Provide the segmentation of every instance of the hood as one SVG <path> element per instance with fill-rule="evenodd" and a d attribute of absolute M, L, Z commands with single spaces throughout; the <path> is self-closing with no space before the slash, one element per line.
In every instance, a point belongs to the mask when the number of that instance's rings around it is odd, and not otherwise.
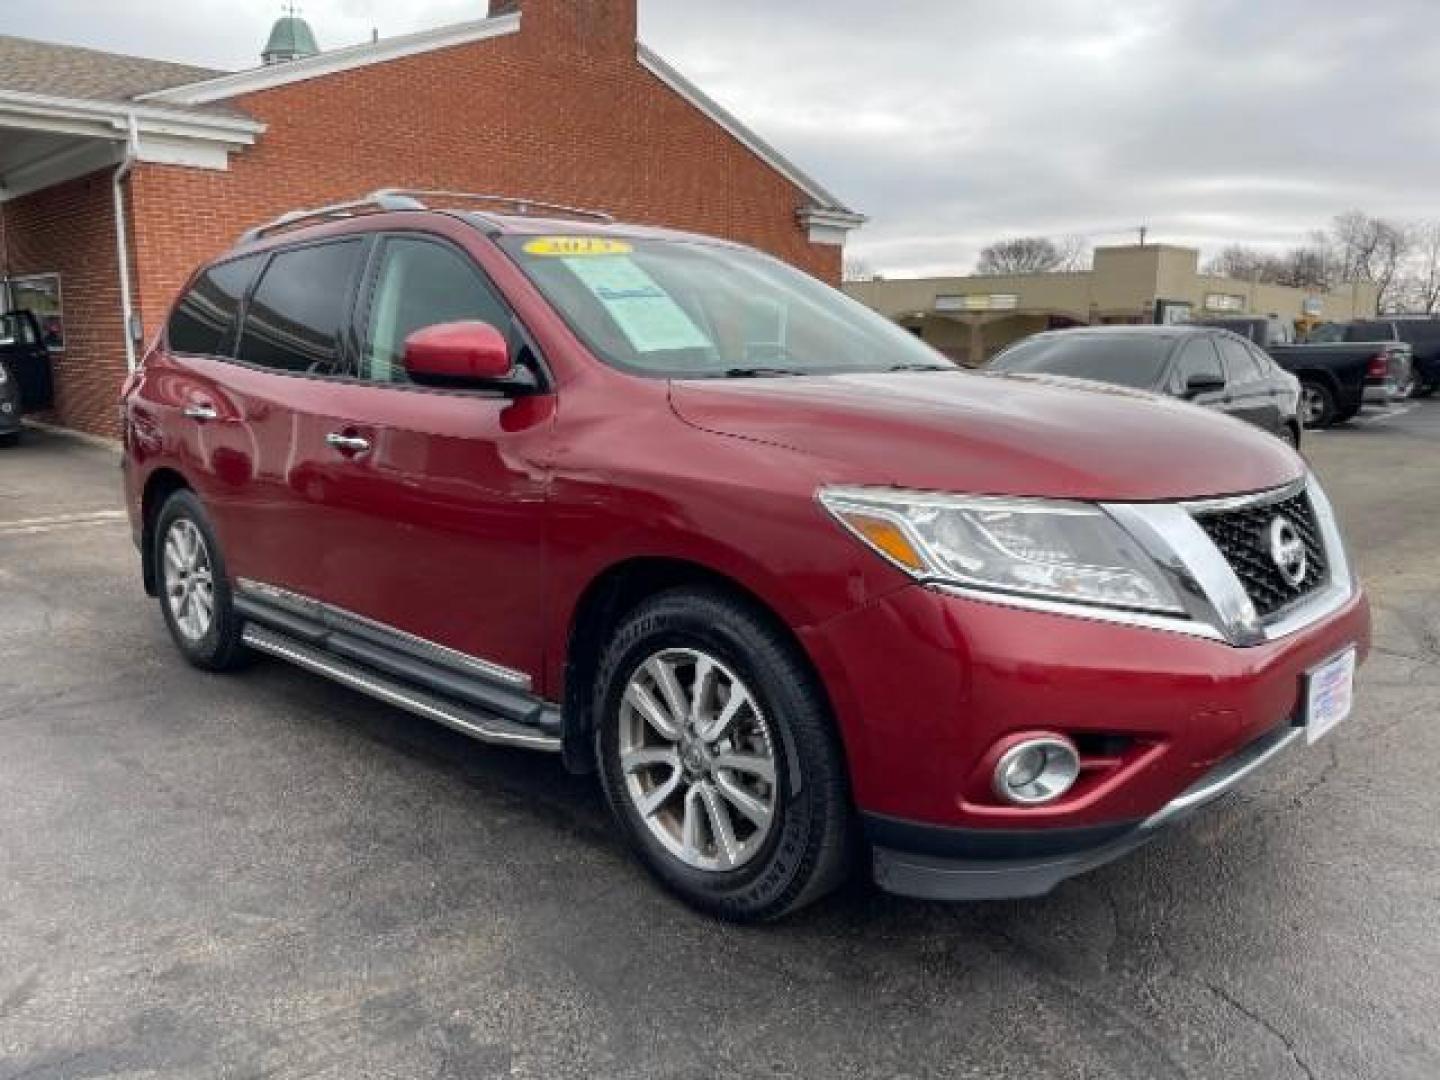
<path fill-rule="evenodd" d="M 1303 475 L 1303 461 L 1278 439 L 1250 425 L 1183 402 L 1112 386 L 1020 376 L 979 375 L 957 371 L 732 380 L 676 381 L 671 388 L 672 408 L 682 420 L 702 430 L 782 446 L 830 463 L 831 482 L 971 493 L 1119 501 L 1153 501 L 1241 494 L 1283 485 Z"/>

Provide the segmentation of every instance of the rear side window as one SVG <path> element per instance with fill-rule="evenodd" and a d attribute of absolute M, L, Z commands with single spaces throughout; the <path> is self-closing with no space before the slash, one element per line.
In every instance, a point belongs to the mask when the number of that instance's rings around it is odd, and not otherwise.
<path fill-rule="evenodd" d="M 319 375 L 345 374 L 345 358 L 340 339 L 341 329 L 348 324 L 352 291 L 364 249 L 363 240 L 357 239 L 280 252 L 272 258 L 248 307 L 237 357 L 242 362 L 281 371 Z"/>
<path fill-rule="evenodd" d="M 181 354 L 224 356 L 229 355 L 234 341 L 240 305 L 262 260 L 254 255 L 215 266 L 206 271 L 184 295 L 173 312 L 166 332 L 170 350 Z"/>

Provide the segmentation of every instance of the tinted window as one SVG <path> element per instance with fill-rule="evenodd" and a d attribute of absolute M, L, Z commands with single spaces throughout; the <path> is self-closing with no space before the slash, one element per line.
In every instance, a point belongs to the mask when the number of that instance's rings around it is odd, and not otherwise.
<path fill-rule="evenodd" d="M 1339 343 L 1344 341 L 1346 329 L 1342 324 L 1328 323 L 1316 327 L 1309 332 L 1306 339 L 1307 343 L 1314 344 Z"/>
<path fill-rule="evenodd" d="M 347 322 L 351 292 L 363 249 L 363 242 L 354 240 L 278 253 L 266 269 L 247 311 L 238 357 L 241 361 L 272 369 L 311 374 L 343 374 L 344 360 L 339 338 L 341 329 Z"/>
<path fill-rule="evenodd" d="M 1440 339 L 1440 320 L 1423 320 L 1403 320 L 1395 324 L 1399 332 L 1401 340 L 1413 343 L 1418 342 L 1427 343 Z"/>
<path fill-rule="evenodd" d="M 1218 355 L 1210 340 L 1204 337 L 1192 339 L 1184 345 L 1177 359 L 1172 386 L 1176 392 L 1184 392 L 1190 380 L 1196 377 L 1217 380 L 1223 383 L 1225 378 Z"/>
<path fill-rule="evenodd" d="M 480 272 L 460 251 L 439 243 L 412 239 L 392 239 L 385 242 L 372 296 L 366 340 L 360 376 L 382 382 L 408 382 L 403 363 L 404 339 L 417 330 L 441 323 L 476 320 L 487 322 L 509 337 L 510 315 Z"/>
<path fill-rule="evenodd" d="M 1030 338 L 1005 351 L 992 362 L 991 370 L 1012 373 L 1043 373 L 1086 379 L 1135 388 L 1151 389 L 1162 380 L 1173 339 L 1169 335 L 1139 336 L 1061 332 L 1057 334 Z"/>
<path fill-rule="evenodd" d="M 1351 324 L 1347 327 L 1345 340 L 1349 342 L 1379 342 L 1395 340 L 1394 326 L 1388 322 L 1363 322 Z"/>
<path fill-rule="evenodd" d="M 260 257 L 250 257 L 215 266 L 205 272 L 182 298 L 171 316 L 167 331 L 169 347 L 174 352 L 199 355 L 228 355 L 233 345 L 240 304 L 259 266 Z"/>
<path fill-rule="evenodd" d="M 1225 336 L 1220 336 L 1214 340 L 1229 375 L 1229 381 L 1233 383 L 1251 382 L 1260 379 L 1263 374 L 1245 343 Z"/>

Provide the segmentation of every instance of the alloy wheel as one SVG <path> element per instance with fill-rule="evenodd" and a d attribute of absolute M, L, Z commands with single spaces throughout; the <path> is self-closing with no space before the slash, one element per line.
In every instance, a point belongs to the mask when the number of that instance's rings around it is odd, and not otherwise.
<path fill-rule="evenodd" d="M 174 521 L 167 532 L 164 546 L 163 569 L 166 600 L 175 625 L 184 638 L 193 643 L 202 641 L 213 624 L 215 603 L 213 571 L 208 549 L 202 534 L 194 522 L 182 516 Z"/>
<path fill-rule="evenodd" d="M 707 653 L 686 649 L 668 649 L 652 656 L 637 667 L 627 684 L 620 707 L 619 752 L 625 788 L 632 805 L 652 836 L 686 866 L 703 871 L 726 872 L 742 868 L 758 854 L 777 822 L 777 754 L 771 730 L 754 694 L 735 673 Z"/>
<path fill-rule="evenodd" d="M 1307 426 L 1313 426 L 1321 422 L 1325 414 L 1326 407 L 1324 397 L 1320 391 L 1309 386 L 1304 386 L 1301 391 L 1300 410 L 1303 422 Z"/>

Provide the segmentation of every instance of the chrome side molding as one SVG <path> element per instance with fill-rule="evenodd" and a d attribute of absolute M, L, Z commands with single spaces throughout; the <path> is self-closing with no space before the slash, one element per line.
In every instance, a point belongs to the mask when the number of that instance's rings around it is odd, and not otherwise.
<path fill-rule="evenodd" d="M 411 652 L 439 665 L 475 675 L 523 691 L 531 691 L 533 683 L 530 675 L 458 651 L 396 628 L 280 587 L 240 577 L 236 583 L 237 591 L 303 618 L 317 622 L 332 630 L 352 633 L 382 645 L 401 645 Z"/>

